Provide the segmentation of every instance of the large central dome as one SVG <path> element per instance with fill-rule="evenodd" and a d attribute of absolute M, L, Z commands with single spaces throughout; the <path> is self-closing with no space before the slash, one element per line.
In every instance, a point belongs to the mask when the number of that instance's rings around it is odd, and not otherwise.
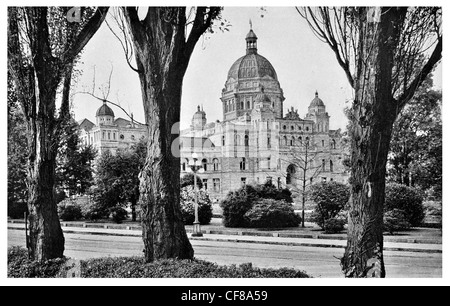
<path fill-rule="evenodd" d="M 246 78 L 262 78 L 268 76 L 277 81 L 277 76 L 275 70 L 270 62 L 264 57 L 256 53 L 251 53 L 243 56 L 234 62 L 230 69 L 228 73 L 228 79 L 232 78 L 235 80 Z"/>

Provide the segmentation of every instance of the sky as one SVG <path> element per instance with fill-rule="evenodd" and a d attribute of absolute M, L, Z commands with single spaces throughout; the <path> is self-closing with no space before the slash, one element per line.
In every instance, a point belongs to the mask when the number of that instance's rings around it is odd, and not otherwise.
<path fill-rule="evenodd" d="M 220 97 L 230 67 L 237 59 L 245 54 L 245 37 L 249 30 L 251 20 L 253 29 L 258 37 L 258 53 L 266 58 L 272 63 L 285 96 L 284 111 L 291 108 L 298 109 L 302 118 L 307 112 L 307 108 L 317 90 L 329 113 L 331 129 L 345 129 L 347 120 L 343 112 L 344 107 L 349 105 L 352 97 L 352 92 L 343 71 L 337 63 L 334 54 L 328 46 L 317 39 L 306 23 L 293 7 L 267 7 L 263 10 L 259 7 L 224 7 L 223 18 L 230 23 L 229 31 L 222 32 L 216 29 L 213 34 L 207 34 L 200 39 L 192 55 L 183 83 L 181 114 L 181 129 L 188 128 L 197 105 L 202 105 L 209 122 L 223 119 Z M 118 103 L 139 121 L 144 121 L 140 84 L 137 73 L 131 70 L 126 63 L 124 53 L 119 42 L 104 23 L 86 47 L 77 68 L 83 72 L 77 83 L 73 100 L 73 108 L 76 120 L 87 118 L 95 123 L 95 112 L 102 102 L 80 92 L 91 91 L 95 72 L 96 93 L 100 95 L 98 88 L 106 84 L 113 66 L 109 100 Z M 125 114 L 116 107 L 112 107 L 116 116 L 126 118 Z"/>

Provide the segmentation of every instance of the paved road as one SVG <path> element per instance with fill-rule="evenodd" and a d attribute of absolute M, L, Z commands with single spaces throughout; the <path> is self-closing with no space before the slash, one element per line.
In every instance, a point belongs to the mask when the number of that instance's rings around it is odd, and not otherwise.
<path fill-rule="evenodd" d="M 317 277 L 335 278 L 342 277 L 340 270 L 339 261 L 336 257 L 342 256 L 343 248 L 331 248 L 277 245 L 250 243 L 192 240 L 196 258 L 224 264 L 237 264 L 251 262 L 258 267 L 291 267 L 296 269 L 303 270 L 312 276 Z M 65 256 L 80 259 L 108 256 L 123 256 L 142 255 L 143 244 L 140 237 L 107 236 L 65 233 L 66 247 Z M 394 251 L 385 251 L 386 268 L 388 277 L 429 277 L 442 277 L 442 253 L 429 253 Z M 24 245 L 24 231 L 8 229 L 8 246 L 17 245 Z"/>

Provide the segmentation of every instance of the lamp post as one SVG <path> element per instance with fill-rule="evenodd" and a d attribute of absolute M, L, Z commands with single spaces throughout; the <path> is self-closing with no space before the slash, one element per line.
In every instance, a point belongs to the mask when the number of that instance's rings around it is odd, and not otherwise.
<path fill-rule="evenodd" d="M 200 224 L 198 217 L 198 194 L 197 177 L 197 173 L 202 173 L 205 171 L 202 167 L 201 161 L 199 159 L 197 154 L 193 152 L 192 156 L 192 160 L 190 160 L 188 165 L 190 170 L 191 170 L 194 175 L 194 185 L 195 203 L 194 207 L 195 219 L 193 225 L 193 232 L 191 236 L 196 237 L 202 237 L 203 235 L 201 231 Z"/>

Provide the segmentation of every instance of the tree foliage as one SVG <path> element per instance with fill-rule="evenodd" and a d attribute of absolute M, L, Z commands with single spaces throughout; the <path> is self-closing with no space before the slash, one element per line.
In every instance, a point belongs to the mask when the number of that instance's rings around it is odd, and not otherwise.
<path fill-rule="evenodd" d="M 434 196 L 440 199 L 442 192 L 442 118 L 441 114 L 442 102 L 442 93 L 433 89 L 433 84 L 431 78 L 428 78 L 417 92 L 409 104 L 403 109 L 394 125 L 394 130 L 391 142 L 389 158 L 388 161 L 389 173 L 391 180 L 402 184 L 418 186 L 423 190 L 433 189 Z"/>
<path fill-rule="evenodd" d="M 116 154 L 112 154 L 109 150 L 103 151 L 97 162 L 96 169 L 95 185 L 93 190 L 95 206 L 94 210 L 98 212 L 95 217 L 108 217 L 110 213 L 118 207 L 124 207 L 129 201 L 132 205 L 136 205 L 139 197 L 139 173 L 143 166 L 146 153 L 146 144 L 142 141 L 129 148 L 117 150 Z"/>
<path fill-rule="evenodd" d="M 327 220 L 335 218 L 348 204 L 349 199 L 350 195 L 350 189 L 347 185 L 332 181 L 334 182 L 323 182 L 312 185 L 309 192 L 309 199 L 313 201 L 316 205 L 314 210 L 315 220 L 314 220 L 320 227 L 324 228 Z"/>
<path fill-rule="evenodd" d="M 56 170 L 56 181 L 57 189 L 62 190 L 67 190 L 69 195 L 83 194 L 87 192 L 93 183 L 93 162 L 97 153 L 96 149 L 90 145 L 83 145 L 78 134 L 78 125 L 72 118 L 67 124 L 59 146 L 58 151 Z"/>

